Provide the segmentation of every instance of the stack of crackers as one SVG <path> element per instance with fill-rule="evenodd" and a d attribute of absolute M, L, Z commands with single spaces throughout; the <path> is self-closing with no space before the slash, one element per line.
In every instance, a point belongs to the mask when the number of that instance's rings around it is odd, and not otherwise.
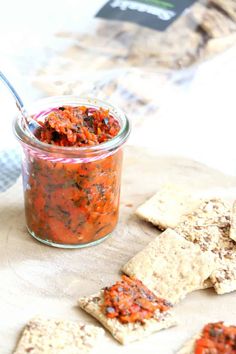
<path fill-rule="evenodd" d="M 155 240 L 123 267 L 124 272 L 130 275 L 137 275 L 137 266 L 138 260 L 146 254 L 150 253 L 150 248 L 160 249 L 159 244 L 161 239 L 170 233 L 170 228 L 181 238 L 182 242 L 187 241 L 195 250 L 200 249 L 200 254 L 199 263 L 203 256 L 208 260 L 204 263 L 204 267 L 208 267 L 210 271 L 209 277 L 203 281 L 203 285 L 199 288 L 213 287 L 218 294 L 224 294 L 236 290 L 236 250 L 235 217 L 236 207 L 230 203 L 219 198 L 201 199 L 197 199 L 175 187 L 166 187 L 158 193 L 144 204 L 138 208 L 137 213 L 140 217 L 151 222 L 160 228 L 167 230 Z M 177 297 L 173 299 L 175 303 L 184 296 Z M 162 250 L 168 247 L 168 243 L 163 243 Z M 193 277 L 195 274 L 193 268 L 189 266 Z M 152 261 L 152 266 L 155 270 L 156 264 Z M 177 261 L 182 262 L 180 257 Z M 172 213 L 167 212 L 172 210 Z M 177 198 L 170 198 L 174 196 Z"/>

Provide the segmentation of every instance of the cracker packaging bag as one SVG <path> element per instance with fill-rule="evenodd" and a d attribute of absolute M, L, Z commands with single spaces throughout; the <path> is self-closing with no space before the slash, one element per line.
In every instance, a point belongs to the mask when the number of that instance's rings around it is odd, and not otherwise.
<path fill-rule="evenodd" d="M 83 32 L 71 34 L 81 54 L 85 48 L 96 56 L 97 65 L 104 68 L 111 67 L 115 63 L 117 67 L 140 67 L 154 70 L 162 68 L 169 69 L 183 69 L 212 56 L 234 45 L 236 41 L 236 5 L 234 0 L 111 0 L 103 1 L 103 5 L 95 11 L 95 16 L 88 27 Z"/>
<path fill-rule="evenodd" d="M 37 74 L 33 83 L 47 95 L 75 94 L 82 96 L 91 96 L 106 100 L 120 107 L 128 113 L 135 128 L 140 125 L 143 119 L 149 119 L 149 125 L 158 116 L 160 104 L 167 98 L 170 102 L 176 84 L 184 82 L 193 76 L 198 65 L 231 47 L 236 43 L 236 6 L 234 0 L 105 0 L 97 1 L 89 1 L 83 21 L 78 20 L 78 27 L 71 32 L 62 31 L 56 34 L 57 40 L 61 41 L 63 49 L 52 56 Z"/>

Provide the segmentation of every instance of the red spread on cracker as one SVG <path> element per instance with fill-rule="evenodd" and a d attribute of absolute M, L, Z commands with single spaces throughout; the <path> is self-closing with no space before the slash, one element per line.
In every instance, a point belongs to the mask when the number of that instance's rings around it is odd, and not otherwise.
<path fill-rule="evenodd" d="M 201 336 L 198 340 L 196 340 L 194 353 L 197 354 L 236 354 L 236 326 L 225 326 L 223 322 L 218 322 L 216 323 L 210 323 L 206 325 L 203 329 Z"/>
<path fill-rule="evenodd" d="M 104 302 L 102 306 L 102 310 L 108 318 L 117 318 L 121 323 L 125 323 L 142 322 L 147 319 L 153 318 L 156 310 L 163 312 L 167 311 L 173 305 L 163 299 L 156 297 L 140 280 L 123 275 L 122 280 L 117 282 L 112 286 L 104 289 Z"/>

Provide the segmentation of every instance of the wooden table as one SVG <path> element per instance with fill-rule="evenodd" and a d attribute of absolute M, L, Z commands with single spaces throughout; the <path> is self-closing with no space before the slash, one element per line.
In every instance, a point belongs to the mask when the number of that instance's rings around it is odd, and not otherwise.
<path fill-rule="evenodd" d="M 0 277 L 1 281 L 0 302 L 0 354 L 11 354 L 21 330 L 28 320 L 37 314 L 47 316 L 78 320 L 99 325 L 96 321 L 77 307 L 78 296 L 96 293 L 101 287 L 112 284 L 119 276 L 121 266 L 153 239 L 159 232 L 155 227 L 138 219 L 134 214 L 136 207 L 153 194 L 164 183 L 174 183 L 191 188 L 196 191 L 217 189 L 217 193 L 227 194 L 231 197 L 236 196 L 236 177 L 230 177 L 191 160 L 172 157 L 155 156 L 141 149 L 127 147 L 125 153 L 122 188 L 120 219 L 119 223 L 112 237 L 97 246 L 79 250 L 64 250 L 48 247 L 36 241 L 27 234 L 25 226 L 21 180 L 0 197 Z M 227 320 L 235 325 L 236 311 L 236 298 L 234 293 L 222 296 L 217 295 L 210 289 L 192 293 L 175 308 L 180 322 L 177 327 L 155 334 L 144 340 L 125 346 L 121 346 L 107 333 L 104 342 L 104 348 L 99 347 L 99 353 L 127 353 L 169 354 L 174 353 L 187 339 L 200 330 L 205 322 L 217 320 Z"/>

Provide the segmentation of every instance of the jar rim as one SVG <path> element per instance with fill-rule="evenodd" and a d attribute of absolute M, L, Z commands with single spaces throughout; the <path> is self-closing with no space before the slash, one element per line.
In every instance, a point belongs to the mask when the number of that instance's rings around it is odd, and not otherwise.
<path fill-rule="evenodd" d="M 26 107 L 28 112 L 33 115 L 36 115 L 40 113 L 45 109 L 56 108 L 64 105 L 73 106 L 77 106 L 82 105 L 93 108 L 102 108 L 109 109 L 109 112 L 119 121 L 121 128 L 116 136 L 109 140 L 100 144 L 80 147 L 67 147 L 52 145 L 42 142 L 28 132 L 24 127 L 23 118 L 19 115 L 17 115 L 13 122 L 13 130 L 16 137 L 21 143 L 34 149 L 48 153 L 58 154 L 66 156 L 70 155 L 75 156 L 86 154 L 97 154 L 105 152 L 110 152 L 116 150 L 125 143 L 130 134 L 131 127 L 129 119 L 123 111 L 112 104 L 99 99 L 88 97 L 84 97 L 73 95 L 65 95 L 61 96 L 52 96 L 34 101 L 33 103 Z"/>

